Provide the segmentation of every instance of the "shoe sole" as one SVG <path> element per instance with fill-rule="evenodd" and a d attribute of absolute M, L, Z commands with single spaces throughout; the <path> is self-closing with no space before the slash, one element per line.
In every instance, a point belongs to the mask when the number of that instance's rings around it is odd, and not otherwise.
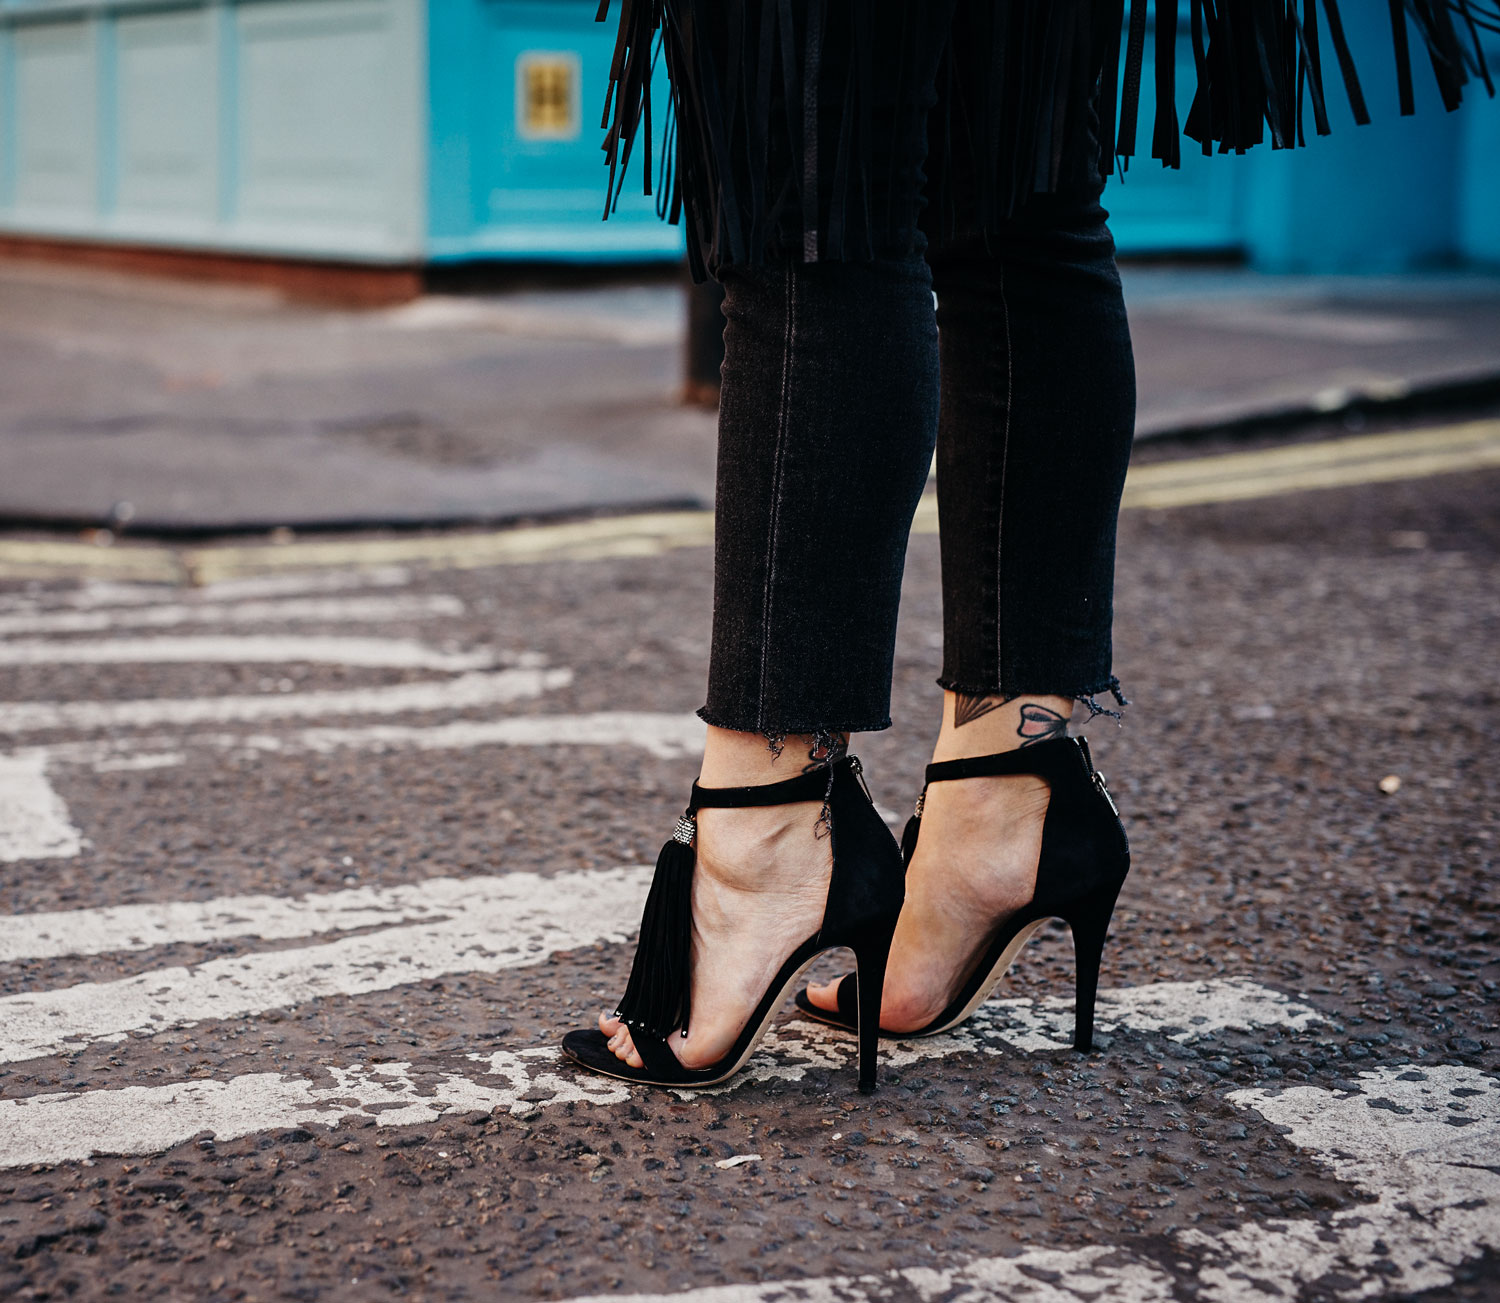
<path fill-rule="evenodd" d="M 710 1080 L 698 1081 L 666 1081 L 618 1072 L 587 1063 L 564 1050 L 564 1054 L 577 1065 L 597 1075 L 634 1084 L 682 1090 L 701 1090 L 720 1086 L 738 1073 L 757 1049 L 774 1020 L 774 1012 L 779 1011 L 790 993 L 817 961 L 825 955 L 843 947 L 830 947 L 813 956 L 785 980 L 773 1007 L 773 1013 L 767 1016 L 735 1063 L 720 1075 Z"/>
<path fill-rule="evenodd" d="M 1040 927 L 1051 920 L 1044 917 L 1023 928 L 1010 943 L 992 967 L 989 975 L 970 1000 L 958 1014 L 941 1025 L 905 1032 L 891 1032 L 881 1028 L 880 1035 L 883 1039 L 898 1040 L 913 1040 L 943 1034 L 965 1021 L 989 998 L 1004 979 L 1020 952 Z M 814 1011 L 799 1004 L 798 1012 L 826 1025 L 853 1033 L 858 1029 L 831 1015 L 831 1011 Z"/>

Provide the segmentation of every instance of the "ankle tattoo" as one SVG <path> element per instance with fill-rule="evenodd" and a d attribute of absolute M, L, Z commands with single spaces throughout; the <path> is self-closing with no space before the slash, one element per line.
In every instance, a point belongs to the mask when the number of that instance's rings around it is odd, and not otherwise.
<path fill-rule="evenodd" d="M 1044 741 L 1067 736 L 1069 717 L 1047 707 L 1032 703 L 1022 705 L 1017 735 L 1023 740 L 1019 743 L 1022 748 Z"/>
<path fill-rule="evenodd" d="M 954 727 L 959 728 L 990 713 L 1006 704 L 1011 699 L 997 695 L 973 695 L 960 693 L 955 695 L 954 714 Z"/>

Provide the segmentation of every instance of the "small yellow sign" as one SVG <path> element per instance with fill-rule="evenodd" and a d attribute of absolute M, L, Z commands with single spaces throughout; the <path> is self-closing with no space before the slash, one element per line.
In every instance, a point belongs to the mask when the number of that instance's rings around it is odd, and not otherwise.
<path fill-rule="evenodd" d="M 578 59 L 573 53 L 527 52 L 517 60 L 517 91 L 519 132 L 523 137 L 537 139 L 565 139 L 577 136 L 580 125 Z"/>

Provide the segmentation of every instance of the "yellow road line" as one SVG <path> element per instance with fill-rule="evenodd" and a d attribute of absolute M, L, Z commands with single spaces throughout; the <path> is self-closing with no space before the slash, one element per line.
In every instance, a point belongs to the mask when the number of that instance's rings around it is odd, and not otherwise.
<path fill-rule="evenodd" d="M 108 547 L 69 541 L 0 540 L 0 578 L 76 575 L 143 582 L 202 583 L 238 576 L 297 570 L 405 564 L 454 569 L 559 561 L 659 555 L 678 548 L 709 546 L 714 534 L 710 511 L 648 513 L 485 532 L 456 532 L 422 536 L 176 548 L 126 543 Z M 1167 508 L 1227 502 L 1500 467 L 1500 419 L 1358 437 L 1142 465 L 1129 472 L 1122 505 L 1126 508 Z M 920 502 L 913 528 L 918 533 L 937 532 L 936 500 L 930 492 Z"/>
<path fill-rule="evenodd" d="M 164 547 L 127 545 L 116 547 L 104 547 L 84 542 L 41 540 L 2 540 L 0 544 L 0 577 L 24 577 L 82 571 L 94 577 L 142 582 L 182 583 L 188 576 L 175 551 Z"/>
<path fill-rule="evenodd" d="M 199 584 L 238 575 L 295 569 L 414 564 L 445 568 L 466 568 L 550 561 L 657 555 L 675 548 L 705 546 L 713 542 L 712 512 L 690 511 L 641 514 L 511 529 L 503 531 L 394 538 L 295 542 L 282 545 L 216 546 L 191 549 L 182 553 L 188 571 Z"/>
<path fill-rule="evenodd" d="M 1500 465 L 1500 421 L 1488 420 L 1431 429 L 1365 436 L 1153 464 L 1136 468 L 1128 475 L 1123 505 L 1127 507 L 1173 507 L 1266 497 L 1294 492 L 1415 478 Z"/>

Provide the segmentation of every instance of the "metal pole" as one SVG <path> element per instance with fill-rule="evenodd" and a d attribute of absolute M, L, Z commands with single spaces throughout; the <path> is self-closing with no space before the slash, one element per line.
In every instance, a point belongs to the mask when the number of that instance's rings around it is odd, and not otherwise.
<path fill-rule="evenodd" d="M 689 280 L 686 287 L 687 301 L 687 319 L 685 373 L 683 401 L 688 404 L 716 407 L 719 399 L 720 370 L 724 355 L 722 305 L 724 296 L 722 286 L 713 279 L 697 285 Z"/>

